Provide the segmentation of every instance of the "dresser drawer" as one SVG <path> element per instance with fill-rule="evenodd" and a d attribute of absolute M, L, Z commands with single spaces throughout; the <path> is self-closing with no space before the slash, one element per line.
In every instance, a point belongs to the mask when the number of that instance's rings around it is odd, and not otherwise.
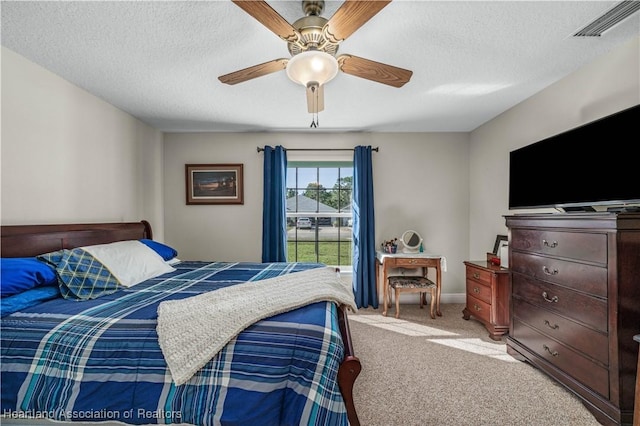
<path fill-rule="evenodd" d="M 471 314 L 482 320 L 486 322 L 490 322 L 491 312 L 491 305 L 468 294 L 467 295 L 467 308 Z"/>
<path fill-rule="evenodd" d="M 511 252 L 511 259 L 512 262 L 511 267 L 512 272 L 518 272 L 546 281 L 552 282 L 600 297 L 607 298 L 607 269 L 605 268 L 586 264 L 547 257 L 517 252 Z"/>
<path fill-rule="evenodd" d="M 530 278 L 517 273 L 512 275 L 512 294 L 532 304 L 585 324 L 606 333 L 608 330 L 607 301 L 562 287 Z"/>
<path fill-rule="evenodd" d="M 467 278 L 466 283 L 467 294 L 483 301 L 491 305 L 491 287 L 479 282 Z"/>
<path fill-rule="evenodd" d="M 516 318 L 513 319 L 513 337 L 533 351 L 539 356 L 558 368 L 562 370 L 604 397 L 609 399 L 609 373 L 607 369 L 592 361 L 586 358 L 579 353 L 528 326 Z"/>
<path fill-rule="evenodd" d="M 542 333 L 562 342 L 567 345 L 606 365 L 609 365 L 609 344 L 607 335 L 593 330 L 565 318 L 545 309 L 541 309 L 518 298 L 513 298 L 513 308 L 514 316 L 528 325 L 536 329 Z"/>
<path fill-rule="evenodd" d="M 466 266 L 466 276 L 467 280 L 471 279 L 484 284 L 488 286 L 491 284 L 492 276 L 492 272 L 478 268 L 470 266 Z"/>
<path fill-rule="evenodd" d="M 590 262 L 600 263 L 606 265 L 607 261 L 607 238 L 605 234 L 574 232 L 566 232 L 542 230 L 520 229 L 513 229 L 510 244 L 513 249 Z"/>

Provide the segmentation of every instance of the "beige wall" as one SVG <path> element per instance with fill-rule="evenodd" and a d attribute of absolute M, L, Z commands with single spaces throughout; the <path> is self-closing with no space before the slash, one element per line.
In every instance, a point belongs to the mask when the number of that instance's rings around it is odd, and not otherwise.
<path fill-rule="evenodd" d="M 158 240 L 163 238 L 162 177 L 162 133 L 17 54 L 2 47 L 1 213 L 2 224 L 132 221 L 146 219 L 151 222 Z"/>
<path fill-rule="evenodd" d="M 470 134 L 470 234 L 469 257 L 479 259 L 484 257 L 485 252 L 491 249 L 497 234 L 506 234 L 504 215 L 517 213 L 522 211 L 508 211 L 508 168 L 510 151 L 640 103 L 640 38 L 636 38 L 627 44 L 589 64 L 528 99 L 475 130 Z"/>
<path fill-rule="evenodd" d="M 395 134 L 375 133 L 332 134 L 311 132 L 302 134 L 281 133 L 273 134 L 232 133 L 186 134 L 166 134 L 164 159 L 165 181 L 165 212 L 166 238 L 185 259 L 203 259 L 261 261 L 263 155 L 255 150 L 259 146 L 280 144 L 288 148 L 352 148 L 357 145 L 369 145 L 379 148 L 379 152 L 373 154 L 376 230 L 376 241 L 400 236 L 406 229 L 413 229 L 421 233 L 425 241 L 425 250 L 444 255 L 448 263 L 448 271 L 443 278 L 444 293 L 464 294 L 463 262 L 468 246 L 468 180 L 468 135 L 464 133 L 424 134 L 402 133 Z M 244 163 L 245 205 L 185 205 L 185 163 Z M 323 159 L 352 159 L 352 152 L 316 153 L 290 151 L 287 156 L 291 160 L 318 156 Z"/>

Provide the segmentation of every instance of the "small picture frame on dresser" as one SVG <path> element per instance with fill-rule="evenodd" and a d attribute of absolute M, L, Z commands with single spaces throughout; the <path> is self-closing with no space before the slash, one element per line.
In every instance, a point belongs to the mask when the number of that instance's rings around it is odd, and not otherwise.
<path fill-rule="evenodd" d="M 509 245 L 508 241 L 500 241 L 498 252 L 498 257 L 500 260 L 500 266 L 503 268 L 507 268 L 509 267 L 508 262 L 508 258 L 509 256 L 508 251 Z"/>
<path fill-rule="evenodd" d="M 508 239 L 507 235 L 497 235 L 495 240 L 493 249 L 492 253 L 497 256 L 499 256 L 499 251 L 501 243 L 501 242 L 505 241 L 504 242 L 508 241 Z"/>

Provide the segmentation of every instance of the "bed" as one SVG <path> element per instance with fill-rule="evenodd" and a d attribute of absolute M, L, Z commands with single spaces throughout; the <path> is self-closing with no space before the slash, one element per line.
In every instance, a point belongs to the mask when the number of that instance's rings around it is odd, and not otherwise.
<path fill-rule="evenodd" d="M 320 271 L 323 265 L 306 263 L 197 262 L 184 260 L 172 265 L 173 270 L 133 286 L 83 301 L 52 297 L 4 316 L 1 323 L 2 423 L 30 424 L 42 420 L 77 424 L 109 421 L 115 424 L 163 424 L 284 425 L 288 424 L 359 425 L 353 399 L 353 386 L 362 366 L 353 351 L 345 305 L 329 301 L 318 301 L 259 320 L 231 339 L 206 363 L 177 384 L 176 371 L 165 360 L 167 340 L 192 336 L 184 332 L 166 339 L 158 313 L 166 306 L 175 306 L 187 300 L 201 299 L 236 289 L 241 285 L 255 285 L 299 277 Z M 2 226 L 1 258 L 27 258 L 82 247 L 152 239 L 152 229 L 149 222 Z M 205 323 L 204 330 L 217 334 L 221 329 Z M 180 343 L 178 347 L 192 349 L 189 344 Z"/>

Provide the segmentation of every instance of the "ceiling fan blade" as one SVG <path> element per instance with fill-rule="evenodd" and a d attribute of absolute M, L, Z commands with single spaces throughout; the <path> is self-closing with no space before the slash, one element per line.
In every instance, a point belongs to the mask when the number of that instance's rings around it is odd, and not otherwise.
<path fill-rule="evenodd" d="M 237 5 L 282 39 L 289 42 L 296 42 L 300 37 L 298 31 L 270 6 L 264 0 L 231 0 Z"/>
<path fill-rule="evenodd" d="M 308 113 L 317 113 L 324 110 L 324 85 L 316 86 L 311 86 L 311 85 L 306 88 L 307 101 Z M 315 91 L 311 89 L 315 87 Z"/>
<path fill-rule="evenodd" d="M 284 70 L 288 62 L 288 59 L 281 58 L 233 72 L 219 77 L 218 78 L 221 82 L 232 85 L 279 71 Z"/>
<path fill-rule="evenodd" d="M 324 26 L 324 32 L 331 43 L 339 43 L 348 37 L 374 16 L 392 0 L 361 1 L 357 0 L 346 0 Z"/>
<path fill-rule="evenodd" d="M 389 65 L 377 62 L 359 57 L 345 54 L 338 57 L 339 66 L 340 70 L 348 74 L 395 87 L 401 87 L 410 80 L 413 73 L 412 71 Z"/>

